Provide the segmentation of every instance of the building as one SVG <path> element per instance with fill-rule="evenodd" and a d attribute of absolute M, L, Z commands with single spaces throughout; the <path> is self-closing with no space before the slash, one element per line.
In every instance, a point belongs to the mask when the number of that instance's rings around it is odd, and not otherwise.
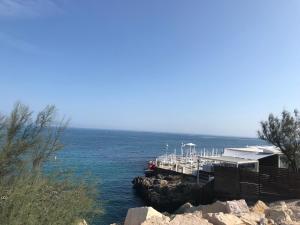
<path fill-rule="evenodd" d="M 274 146 L 248 146 L 241 148 L 225 148 L 223 154 L 219 156 L 212 156 L 200 157 L 204 162 L 210 161 L 210 163 L 206 163 L 203 167 L 203 170 L 212 171 L 214 165 L 218 165 L 232 167 L 243 168 L 247 168 L 254 171 L 259 171 L 259 166 L 272 166 L 278 168 L 284 168 L 287 166 L 284 162 L 284 156 L 278 148 Z"/>

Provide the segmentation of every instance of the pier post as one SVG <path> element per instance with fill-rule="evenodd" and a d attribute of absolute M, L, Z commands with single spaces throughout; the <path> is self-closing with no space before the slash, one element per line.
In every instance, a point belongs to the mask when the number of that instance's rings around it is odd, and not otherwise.
<path fill-rule="evenodd" d="M 197 163 L 197 183 L 199 186 L 199 165 L 200 163 L 198 158 Z"/>

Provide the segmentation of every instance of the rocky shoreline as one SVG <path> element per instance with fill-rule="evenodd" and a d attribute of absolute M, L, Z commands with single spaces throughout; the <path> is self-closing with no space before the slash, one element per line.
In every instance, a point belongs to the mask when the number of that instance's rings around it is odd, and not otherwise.
<path fill-rule="evenodd" d="M 133 183 L 133 187 L 136 191 L 144 200 L 146 204 L 152 206 L 156 209 L 163 211 L 173 212 L 175 210 L 183 204 L 187 202 L 190 202 L 195 205 L 206 203 L 209 203 L 209 200 L 203 198 L 202 194 L 203 186 L 206 184 L 197 184 L 195 177 L 177 175 L 167 174 L 160 174 L 162 173 L 146 177 L 143 176 L 134 178 L 132 182 Z"/>
<path fill-rule="evenodd" d="M 300 225 L 300 200 L 294 200 L 275 202 L 268 205 L 262 201 L 258 201 L 250 207 L 244 199 L 229 201 L 225 201 L 205 202 L 203 198 L 203 188 L 208 183 L 197 184 L 195 177 L 172 174 L 154 173 L 147 177 L 143 176 L 134 178 L 132 182 L 133 187 L 144 200 L 147 205 L 153 207 L 144 207 L 132 208 L 128 210 L 124 225 L 203 225 Z"/>
<path fill-rule="evenodd" d="M 249 207 L 244 199 L 240 200 L 236 200 L 223 202 L 219 201 L 209 205 L 204 205 L 194 206 L 189 203 L 182 205 L 174 214 L 160 213 L 151 207 L 142 207 L 129 209 L 125 221 L 124 225 L 182 225 L 180 224 L 189 225 L 300 225 L 300 200 L 280 201 L 268 205 L 261 201 L 257 201 L 253 207 Z"/>

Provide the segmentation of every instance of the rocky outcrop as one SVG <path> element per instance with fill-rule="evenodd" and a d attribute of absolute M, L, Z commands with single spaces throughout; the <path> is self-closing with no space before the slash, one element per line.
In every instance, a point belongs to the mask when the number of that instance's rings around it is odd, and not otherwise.
<path fill-rule="evenodd" d="M 251 211 L 256 213 L 260 213 L 264 214 L 265 213 L 265 209 L 266 211 L 269 207 L 263 202 L 259 200 L 260 201 L 257 201 L 255 205 L 251 208 Z"/>
<path fill-rule="evenodd" d="M 247 204 L 245 200 L 242 199 L 242 200 L 227 201 L 226 204 L 226 209 L 227 213 L 233 214 L 235 215 L 239 215 L 245 213 L 249 213 L 249 209 Z"/>
<path fill-rule="evenodd" d="M 196 178 L 192 177 L 177 175 L 168 175 L 158 174 L 153 176 L 147 177 L 137 177 L 132 181 L 133 187 L 137 192 L 145 200 L 146 204 L 150 205 L 159 210 L 172 212 L 184 203 L 189 202 L 195 205 L 200 204 L 201 200 L 201 191 L 202 185 L 196 184 Z"/>
<path fill-rule="evenodd" d="M 153 217 L 160 218 L 166 217 L 151 207 L 139 207 L 137 208 L 132 208 L 128 210 L 124 225 L 139 225 L 141 224 L 148 219 Z"/>
<path fill-rule="evenodd" d="M 211 213 L 215 213 L 222 212 L 227 213 L 226 202 L 217 201 L 213 203 L 208 205 L 204 205 L 194 206 L 190 203 L 186 203 L 180 207 L 175 211 L 175 214 L 189 213 L 200 212 L 203 214 Z"/>
<path fill-rule="evenodd" d="M 238 217 L 234 215 L 230 214 L 225 214 L 222 212 L 218 213 L 209 213 L 204 215 L 204 219 L 205 218 L 211 223 L 215 225 L 245 225 L 245 223 Z"/>
<path fill-rule="evenodd" d="M 258 201 L 253 207 L 249 208 L 245 200 L 237 200 L 231 201 L 222 202 L 218 201 L 209 205 L 204 205 L 194 206 L 190 203 L 183 204 L 176 212 L 176 214 L 162 214 L 157 211 L 149 217 L 144 215 L 148 213 L 141 213 L 136 207 L 134 211 L 129 210 L 127 216 L 130 214 L 131 220 L 129 221 L 140 221 L 137 223 L 125 223 L 125 225 L 135 225 L 139 224 L 146 225 L 182 225 L 180 224 L 189 225 L 300 225 L 300 201 L 278 202 L 271 204 L 268 207 L 263 201 Z M 133 217 L 137 217 L 139 219 L 134 219 Z M 143 218 L 147 218 L 142 222 Z M 148 210 L 152 207 L 147 207 Z"/>
<path fill-rule="evenodd" d="M 266 217 L 272 219 L 275 223 L 280 224 L 289 224 L 293 222 L 291 218 L 291 217 L 293 214 L 292 210 L 288 208 L 285 202 L 281 202 L 271 205 L 271 207 L 265 211 Z"/>

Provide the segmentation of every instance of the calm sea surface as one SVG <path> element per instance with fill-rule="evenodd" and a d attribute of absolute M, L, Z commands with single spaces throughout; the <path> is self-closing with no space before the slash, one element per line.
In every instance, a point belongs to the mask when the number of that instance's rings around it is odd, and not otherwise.
<path fill-rule="evenodd" d="M 105 213 L 100 217 L 95 219 L 94 225 L 104 225 L 124 220 L 128 208 L 142 206 L 143 202 L 137 197 L 132 189 L 131 180 L 136 176 L 143 175 L 143 170 L 147 161 L 153 159 L 154 157 L 165 153 L 165 146 L 168 142 L 170 152 L 176 148 L 179 153 L 181 142 L 192 142 L 197 144 L 198 148 L 204 148 L 208 149 L 217 148 L 221 149 L 225 147 L 240 147 L 248 145 L 252 145 L 263 144 L 263 142 L 257 139 L 228 137 L 222 137 L 199 135 L 171 134 L 161 133 L 136 132 L 83 129 L 68 129 L 63 137 L 64 149 L 58 153 L 56 162 L 60 167 L 72 170 L 79 176 L 89 181 L 99 183 L 98 187 L 100 192 L 99 199 L 102 202 Z"/>

